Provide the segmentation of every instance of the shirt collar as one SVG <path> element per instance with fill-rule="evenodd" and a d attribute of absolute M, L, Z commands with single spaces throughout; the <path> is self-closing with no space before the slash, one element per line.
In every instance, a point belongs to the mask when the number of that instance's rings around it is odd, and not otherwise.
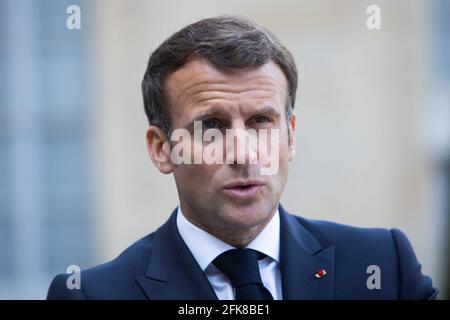
<path fill-rule="evenodd" d="M 203 271 L 208 267 L 215 258 L 227 250 L 234 249 L 234 247 L 219 239 L 188 221 L 182 212 L 180 206 L 178 208 L 176 220 L 178 231 Z M 280 238 L 280 221 L 278 209 L 275 214 L 264 228 L 245 248 L 253 249 L 263 253 L 274 260 L 279 264 Z"/>

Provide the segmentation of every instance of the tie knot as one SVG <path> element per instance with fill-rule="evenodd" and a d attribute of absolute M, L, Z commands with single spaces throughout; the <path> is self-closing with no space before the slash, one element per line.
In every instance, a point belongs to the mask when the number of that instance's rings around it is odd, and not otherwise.
<path fill-rule="evenodd" d="M 259 272 L 258 259 L 263 258 L 265 255 L 253 249 L 231 249 L 218 256 L 212 263 L 229 278 L 234 287 L 238 288 L 239 287 L 251 284 L 262 284 L 261 276 Z"/>

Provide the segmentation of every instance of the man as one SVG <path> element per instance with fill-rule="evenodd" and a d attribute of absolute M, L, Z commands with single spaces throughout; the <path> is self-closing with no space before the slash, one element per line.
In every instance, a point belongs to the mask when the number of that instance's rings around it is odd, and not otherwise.
<path fill-rule="evenodd" d="M 296 118 L 293 111 L 297 86 L 297 70 L 292 56 L 271 33 L 247 19 L 233 16 L 222 16 L 199 21 L 184 28 L 170 37 L 151 55 L 142 84 L 145 109 L 150 125 L 147 132 L 148 150 L 153 164 L 164 174 L 174 173 L 180 203 L 166 223 L 153 233 L 138 241 L 111 262 L 81 272 L 81 289 L 69 289 L 67 283 L 68 275 L 59 275 L 53 280 L 48 293 L 48 299 L 235 299 L 239 300 L 280 299 L 433 299 L 438 295 L 429 278 L 421 274 L 421 268 L 405 235 L 398 230 L 363 229 L 328 222 L 312 221 L 289 214 L 279 203 L 288 176 L 289 162 L 294 158 Z M 249 139 L 248 132 L 258 133 L 256 140 Z M 214 157 L 215 161 L 207 161 L 208 149 Z M 261 133 L 268 133 L 269 140 L 263 140 Z"/>

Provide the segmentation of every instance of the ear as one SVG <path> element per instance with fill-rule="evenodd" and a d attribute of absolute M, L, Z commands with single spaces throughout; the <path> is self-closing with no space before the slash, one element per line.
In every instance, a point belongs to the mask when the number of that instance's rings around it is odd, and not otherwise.
<path fill-rule="evenodd" d="M 166 134 L 163 130 L 156 126 L 150 126 L 147 131 L 146 136 L 147 146 L 148 152 L 153 163 L 158 169 L 161 173 L 168 174 L 173 172 L 173 165 L 171 161 L 171 153 L 169 141 Z"/>
<path fill-rule="evenodd" d="M 293 112 L 288 122 L 289 130 L 289 142 L 290 140 L 289 149 L 289 161 L 291 161 L 294 159 L 295 155 L 295 138 L 296 120 L 296 116 Z"/>

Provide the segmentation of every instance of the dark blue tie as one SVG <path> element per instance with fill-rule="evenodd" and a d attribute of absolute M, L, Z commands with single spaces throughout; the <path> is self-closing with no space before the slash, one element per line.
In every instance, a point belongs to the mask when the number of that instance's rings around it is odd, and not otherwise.
<path fill-rule="evenodd" d="M 225 252 L 218 256 L 212 263 L 229 278 L 233 286 L 236 290 L 236 300 L 274 300 L 269 290 L 263 285 L 259 270 L 258 262 L 258 258 L 262 259 L 265 255 L 253 249 L 233 249 Z"/>

